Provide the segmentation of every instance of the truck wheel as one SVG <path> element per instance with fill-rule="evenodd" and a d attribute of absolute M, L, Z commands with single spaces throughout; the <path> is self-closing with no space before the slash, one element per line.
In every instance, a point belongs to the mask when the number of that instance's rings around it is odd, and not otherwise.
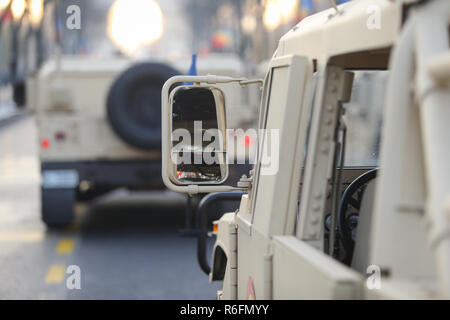
<path fill-rule="evenodd" d="M 158 63 L 140 63 L 131 67 L 122 73 L 113 84 L 109 92 L 107 102 L 107 115 L 111 126 L 118 136 L 132 146 L 145 150 L 159 150 L 161 146 L 161 92 L 163 85 L 168 78 L 180 74 L 176 70 L 167 65 Z"/>
<path fill-rule="evenodd" d="M 76 193 L 75 189 L 48 189 L 42 188 L 41 199 L 42 221 L 50 228 L 60 228 L 69 226 L 73 223 L 74 217 L 74 211 L 73 207 L 75 203 L 76 199 Z"/>
<path fill-rule="evenodd" d="M 25 90 L 26 90 L 25 84 L 22 80 L 22 82 L 18 82 L 13 85 L 13 99 L 15 103 L 18 108 L 24 108 L 26 104 L 26 94 Z"/>

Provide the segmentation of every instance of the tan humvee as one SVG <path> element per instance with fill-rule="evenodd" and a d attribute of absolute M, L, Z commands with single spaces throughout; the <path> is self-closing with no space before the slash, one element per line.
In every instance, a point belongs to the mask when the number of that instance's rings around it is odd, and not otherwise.
<path fill-rule="evenodd" d="M 228 164 L 202 162 L 190 167 L 180 167 L 177 141 L 173 137 L 172 128 L 179 128 L 182 109 L 191 112 L 191 120 L 207 120 L 210 127 L 225 131 L 223 116 L 224 102 L 212 84 L 227 82 L 247 85 L 247 80 L 221 77 L 175 77 L 167 80 L 162 93 L 163 181 L 172 190 L 185 193 L 243 191 L 238 211 L 224 214 L 217 224 L 217 239 L 212 253 L 210 280 L 223 280 L 223 289 L 217 293 L 220 299 L 382 299 L 450 298 L 450 116 L 450 61 L 449 40 L 450 2 L 446 0 L 414 1 L 360 0 L 347 3 L 307 17 L 281 38 L 264 80 L 259 127 L 278 132 L 278 139 L 266 131 L 259 135 L 258 156 L 254 169 L 235 186 L 221 186 Z M 195 82 L 195 86 L 176 87 L 166 99 L 171 85 L 183 81 Z M 210 99 L 203 106 L 204 114 L 191 106 L 203 99 Z M 228 142 L 224 139 L 216 149 L 216 155 L 224 151 Z M 212 125 L 210 109 L 216 107 L 216 123 Z M 180 168 L 191 170 L 186 175 Z"/>
<path fill-rule="evenodd" d="M 36 75 L 27 80 L 27 94 L 28 108 L 35 111 L 38 128 L 39 150 L 42 173 L 42 216 L 45 223 L 50 226 L 67 226 L 73 221 L 73 206 L 77 200 L 89 200 L 115 188 L 124 187 L 135 189 L 164 188 L 161 178 L 160 95 L 161 88 L 165 81 L 172 76 L 185 73 L 192 62 L 188 59 L 173 61 L 136 61 L 126 58 L 104 58 L 76 56 L 59 56 L 44 63 Z M 245 65 L 236 57 L 231 55 L 218 57 L 199 57 L 197 64 L 198 74 L 219 73 L 238 75 L 245 72 Z M 242 95 L 233 91 L 228 87 L 223 87 L 228 100 L 236 107 L 229 111 L 229 125 L 236 127 L 255 118 L 256 108 L 251 108 Z M 216 63 L 220 57 L 222 64 Z"/>

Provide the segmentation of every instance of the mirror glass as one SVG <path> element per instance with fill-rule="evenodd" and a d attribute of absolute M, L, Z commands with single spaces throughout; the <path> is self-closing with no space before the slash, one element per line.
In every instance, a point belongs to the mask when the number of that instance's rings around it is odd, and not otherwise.
<path fill-rule="evenodd" d="M 216 184 L 221 183 L 227 178 L 228 172 L 225 162 L 226 157 L 225 138 L 225 121 L 224 98 L 222 91 L 215 87 L 197 86 L 189 85 L 175 88 L 170 94 L 170 101 L 172 117 L 171 128 L 171 140 L 172 180 L 179 184 Z"/>

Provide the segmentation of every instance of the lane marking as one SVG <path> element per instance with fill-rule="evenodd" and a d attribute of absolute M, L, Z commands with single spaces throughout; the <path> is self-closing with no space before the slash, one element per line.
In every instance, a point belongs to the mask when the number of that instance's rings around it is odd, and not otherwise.
<path fill-rule="evenodd" d="M 66 238 L 65 239 L 61 239 L 58 243 L 56 250 L 57 254 L 60 255 L 68 255 L 72 254 L 74 246 L 74 242 L 72 239 Z"/>
<path fill-rule="evenodd" d="M 45 282 L 48 284 L 57 284 L 63 282 L 63 281 L 65 277 L 66 266 L 62 265 L 52 265 L 49 269 L 45 278 Z"/>
<path fill-rule="evenodd" d="M 40 294 L 39 292 L 38 299 L 41 300 L 56 300 L 57 298 L 56 294 L 52 293 L 45 292 L 41 292 Z"/>
<path fill-rule="evenodd" d="M 37 242 L 41 241 L 44 237 L 44 233 L 39 231 L 40 232 L 0 232 L 0 242 Z"/>

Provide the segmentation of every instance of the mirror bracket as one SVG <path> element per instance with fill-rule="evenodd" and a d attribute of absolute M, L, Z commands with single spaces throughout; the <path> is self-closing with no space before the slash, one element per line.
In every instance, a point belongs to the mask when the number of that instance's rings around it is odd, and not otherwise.
<path fill-rule="evenodd" d="M 251 188 L 253 180 L 253 176 L 247 177 L 247 175 L 242 175 L 242 176 L 238 182 L 237 184 L 238 186 L 239 187 L 247 190 Z"/>
<path fill-rule="evenodd" d="M 252 84 L 258 84 L 263 85 L 264 81 L 263 79 L 247 79 L 239 81 L 239 84 L 242 86 L 240 87 L 245 87 Z"/>

